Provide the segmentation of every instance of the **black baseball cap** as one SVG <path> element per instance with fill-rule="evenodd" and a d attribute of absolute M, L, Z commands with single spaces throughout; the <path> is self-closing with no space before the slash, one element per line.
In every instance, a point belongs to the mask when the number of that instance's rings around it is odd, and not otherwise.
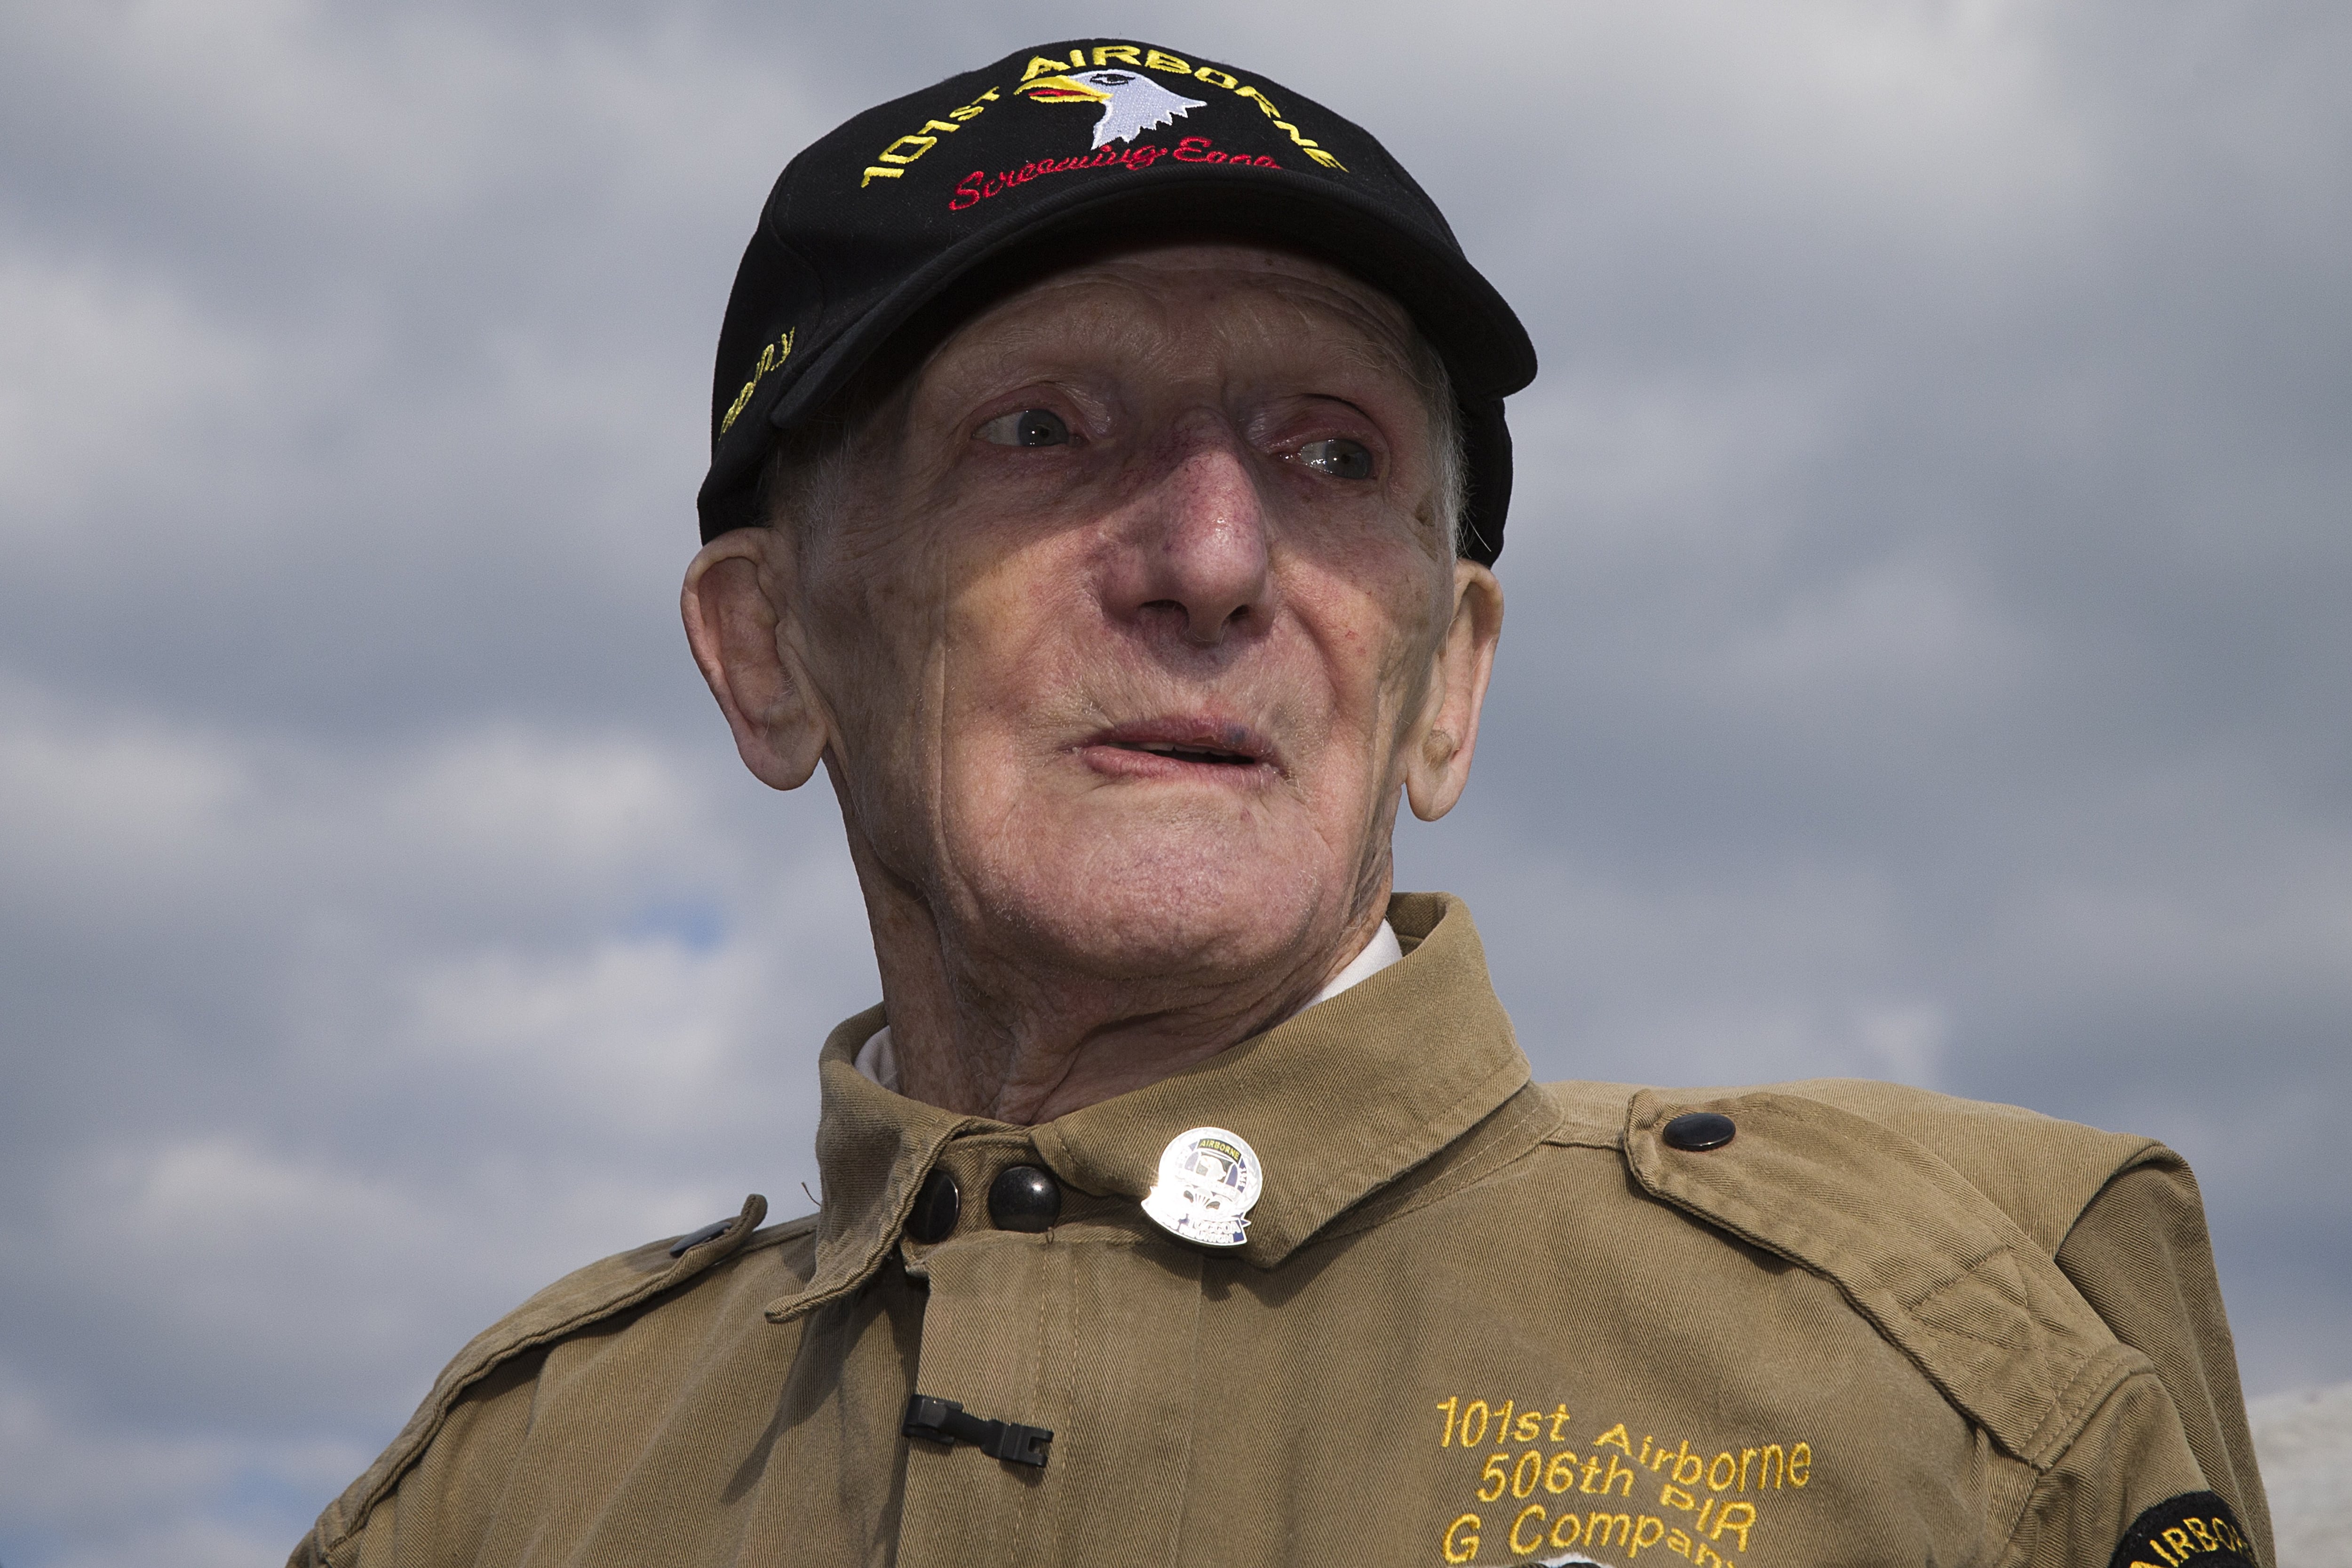
<path fill-rule="evenodd" d="M 712 404 L 712 462 L 698 499 L 703 540 L 753 522 L 757 478 L 776 435 L 806 425 L 894 336 L 964 298 L 983 280 L 1045 270 L 1077 240 L 1141 229 L 1264 237 L 1318 254 L 1397 300 L 1442 356 L 1460 405 L 1469 466 L 1462 553 L 1488 563 L 1499 553 L 1511 483 L 1511 446 L 1501 401 L 1534 378 L 1535 351 L 1515 312 L 1471 264 L 1432 199 L 1367 131 L 1258 73 L 1134 40 L 1086 38 L 1034 47 L 859 114 L 799 153 L 778 178 L 737 273 L 719 341 Z"/>

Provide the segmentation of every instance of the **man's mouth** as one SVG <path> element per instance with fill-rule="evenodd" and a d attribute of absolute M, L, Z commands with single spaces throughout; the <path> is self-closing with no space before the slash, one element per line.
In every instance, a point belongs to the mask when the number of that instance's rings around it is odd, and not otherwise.
<path fill-rule="evenodd" d="M 1254 766 L 1259 759 L 1246 753 L 1205 747 L 1170 743 L 1137 742 L 1111 742 L 1118 749 L 1170 757 L 1180 761 L 1222 766 Z"/>
<path fill-rule="evenodd" d="M 1273 747 L 1244 726 L 1185 720 L 1167 720 L 1118 726 L 1090 738 L 1082 748 L 1101 770 L 1128 774 L 1171 774 L 1211 768 L 1248 773 L 1273 768 Z M 1130 763 L 1117 762 L 1118 755 L 1135 759 Z"/>

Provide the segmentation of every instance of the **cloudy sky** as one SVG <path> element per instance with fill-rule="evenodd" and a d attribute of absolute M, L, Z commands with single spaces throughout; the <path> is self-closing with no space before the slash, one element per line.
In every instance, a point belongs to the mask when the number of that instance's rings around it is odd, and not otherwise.
<path fill-rule="evenodd" d="M 741 773 L 676 629 L 718 319 L 743 237 L 783 160 L 850 111 L 1037 39 L 1107 31 L 1246 65 L 1373 125 L 1432 190 L 1534 333 L 1546 371 L 1513 405 L 1522 474 L 1503 572 L 1512 614 L 1476 782 L 1454 819 L 1403 832 L 1402 882 L 1467 896 L 1538 1073 L 1674 1082 L 1877 1075 L 2162 1136 L 2200 1170 L 2249 1385 L 2256 1393 L 2352 1378 L 2352 1182 L 2337 1140 L 2352 1095 L 2352 310 L 2351 15 L 2321 4 L 1717 4 L 821 5 L 29 2 L 0 7 L 0 1559 L 8 1568 L 268 1564 L 392 1434 L 448 1352 L 520 1296 L 580 1261 L 730 1212 L 747 1189 L 804 1209 L 816 1043 L 877 991 L 830 798 L 771 795 Z"/>

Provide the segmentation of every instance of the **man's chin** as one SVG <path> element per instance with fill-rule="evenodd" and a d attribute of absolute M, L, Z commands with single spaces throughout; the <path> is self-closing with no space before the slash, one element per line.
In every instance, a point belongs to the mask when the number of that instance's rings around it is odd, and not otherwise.
<path fill-rule="evenodd" d="M 1184 978 L 1220 984 L 1324 956 L 1307 950 L 1338 939 L 1346 912 L 1325 902 L 1331 881 L 1289 860 L 1234 852 L 1229 842 L 1221 846 L 1159 847 L 1146 854 L 1043 856 L 991 881 L 984 917 L 998 941 L 1009 936 L 1034 944 L 1033 958 L 1052 965 L 1116 979 Z"/>

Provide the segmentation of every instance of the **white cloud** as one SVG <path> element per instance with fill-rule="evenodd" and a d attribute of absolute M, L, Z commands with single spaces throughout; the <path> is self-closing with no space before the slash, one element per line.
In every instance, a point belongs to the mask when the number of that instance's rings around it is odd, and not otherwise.
<path fill-rule="evenodd" d="M 670 758 L 635 736 L 549 736 L 505 728 L 497 731 L 453 736 L 383 781 L 386 797 L 362 819 L 386 821 L 401 837 L 440 847 L 452 861 L 478 868 L 487 878 L 562 869 L 571 875 L 609 873 L 630 858 L 647 855 L 650 839 L 667 838 L 695 792 Z"/>
<path fill-rule="evenodd" d="M 122 1239 L 159 1264 L 190 1264 L 210 1256 L 245 1259 L 288 1235 L 337 1226 L 362 1229 L 385 1246 L 401 1247 L 419 1230 L 417 1216 L 398 1194 L 328 1167 L 276 1157 L 233 1137 L 215 1136 L 154 1149 L 119 1150 L 109 1156 L 89 1186 L 101 1199 L 94 1205 L 116 1215 Z"/>
<path fill-rule="evenodd" d="M 336 882 L 354 878 L 494 900 L 513 894 L 545 908 L 566 891 L 625 905 L 644 883 L 693 886 L 712 875 L 703 783 L 648 740 L 625 733 L 554 733 L 511 724 L 433 735 L 407 747 L 349 752 L 132 712 L 77 710 L 19 681 L 0 689 L 0 858 L 23 893 L 58 913 L 100 914 L 168 901 L 177 915 L 233 888 L 333 903 Z"/>
<path fill-rule="evenodd" d="M 630 1127 L 674 1133 L 726 1101 L 741 1016 L 731 1001 L 759 983 L 761 956 L 740 946 L 718 955 L 698 953 L 658 941 L 607 944 L 541 962 L 494 952 L 474 954 L 416 976 L 403 1056 L 412 1070 L 479 1079 L 488 1076 L 559 1104 L 556 1115 L 601 1116 L 625 1105 Z"/>
<path fill-rule="evenodd" d="M 2279 1562 L 2300 1568 L 2340 1568 L 2348 1557 L 2344 1545 L 2352 1527 L 2352 1495 L 2347 1492 L 2344 1477 L 2352 1472 L 2352 1382 L 2328 1387 L 2302 1389 L 2255 1401 L 2250 1412 L 2254 1440 L 2273 1517 Z"/>
<path fill-rule="evenodd" d="M 232 1488 L 336 1490 L 372 1457 L 353 1445 L 328 1440 L 306 1442 L 236 1439 L 219 1435 L 143 1431 L 61 1409 L 5 1364 L 0 1364 L 0 1527 L 19 1535 L 38 1531 L 69 1542 L 52 1561 L 63 1568 L 136 1563 L 247 1564 L 280 1560 L 292 1542 L 254 1524 L 223 1521 L 215 1512 L 222 1490 Z M 124 1509 L 125 1498 L 139 1500 L 137 1508 Z"/>
<path fill-rule="evenodd" d="M 131 445 L 155 451 L 203 433 L 231 440 L 250 438 L 251 431 L 221 412 L 247 407 L 258 390 L 262 360 L 249 342 L 209 316 L 167 280 L 134 273 L 110 260 L 62 261 L 19 254 L 0 256 L 0 527 L 13 553 L 68 524 L 92 525 L 74 503 L 111 487 Z"/>
<path fill-rule="evenodd" d="M 110 722 L 71 722 L 20 688 L 0 694 L 0 861 L 21 896 L 59 914 L 73 910 L 88 917 L 119 910 L 155 879 L 172 879 L 212 858 L 223 816 L 244 790 L 239 759 L 209 738 L 175 732 L 146 716 L 125 716 Z"/>

